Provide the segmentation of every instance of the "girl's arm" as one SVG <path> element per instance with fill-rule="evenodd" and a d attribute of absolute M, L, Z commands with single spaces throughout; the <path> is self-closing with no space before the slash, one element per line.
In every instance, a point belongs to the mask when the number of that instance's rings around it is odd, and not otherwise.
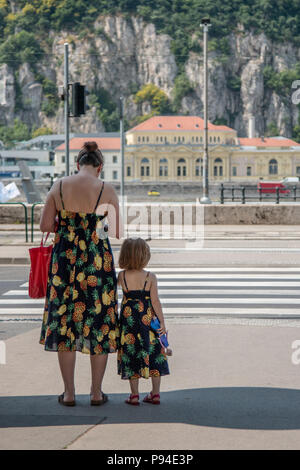
<path fill-rule="evenodd" d="M 122 287 L 121 279 L 121 275 L 122 271 L 121 270 L 118 274 L 117 281 L 117 285 L 120 285 Z"/>
<path fill-rule="evenodd" d="M 160 300 L 159 300 L 157 284 L 157 279 L 155 274 L 151 273 L 150 297 L 151 299 L 152 305 L 156 315 L 160 321 L 161 327 L 158 331 L 161 334 L 165 334 L 166 332 L 164 317 Z"/>

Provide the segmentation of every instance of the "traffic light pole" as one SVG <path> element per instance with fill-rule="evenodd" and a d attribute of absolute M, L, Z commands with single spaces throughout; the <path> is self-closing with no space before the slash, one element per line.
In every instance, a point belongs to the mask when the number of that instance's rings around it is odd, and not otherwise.
<path fill-rule="evenodd" d="M 120 97 L 120 133 L 121 155 L 121 180 L 120 191 L 122 206 L 122 216 L 123 220 L 125 220 L 124 207 L 125 202 L 124 201 L 124 192 L 125 194 L 124 187 L 125 166 L 124 159 L 124 143 L 125 145 L 124 138 L 124 102 L 123 97 Z"/>
<path fill-rule="evenodd" d="M 203 19 L 202 24 L 204 36 L 204 141 L 203 164 L 203 195 L 200 201 L 203 204 L 210 204 L 211 202 L 209 195 L 209 165 L 208 142 L 208 74 L 207 51 L 207 41 L 208 29 L 210 25 L 210 19 Z"/>
<path fill-rule="evenodd" d="M 69 58 L 68 56 L 69 52 L 68 47 L 68 43 L 64 43 L 64 113 L 65 135 L 65 148 L 66 156 L 65 154 L 66 162 L 66 176 L 69 176 L 70 172 L 69 149 Z"/>

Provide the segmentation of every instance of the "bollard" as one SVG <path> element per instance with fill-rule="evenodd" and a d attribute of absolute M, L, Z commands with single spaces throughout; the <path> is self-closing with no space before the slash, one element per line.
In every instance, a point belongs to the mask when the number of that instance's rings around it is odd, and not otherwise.
<path fill-rule="evenodd" d="M 242 189 L 242 204 L 245 204 L 246 200 L 245 195 L 245 187 L 240 188 Z"/>
<path fill-rule="evenodd" d="M 28 242 L 28 213 L 26 204 L 22 202 L 8 202 L 4 203 L 0 203 L 0 204 L 5 205 L 19 205 L 23 206 L 25 214 L 25 241 Z"/>
<path fill-rule="evenodd" d="M 234 202 L 235 194 L 234 195 L 235 189 L 233 185 L 231 190 L 232 194 L 232 202 Z"/>
<path fill-rule="evenodd" d="M 223 183 L 221 183 L 220 190 L 220 204 L 224 204 L 224 187 Z"/>
<path fill-rule="evenodd" d="M 293 188 L 294 197 L 294 201 L 298 200 L 297 199 L 296 194 L 297 188 L 295 185 Z"/>
<path fill-rule="evenodd" d="M 279 204 L 280 202 L 280 188 L 278 187 L 276 187 L 276 204 Z"/>
<path fill-rule="evenodd" d="M 262 199 L 262 189 L 263 188 L 259 187 L 259 200 L 261 203 Z"/>
<path fill-rule="evenodd" d="M 42 202 L 35 202 L 37 203 L 33 203 L 31 209 L 31 242 L 35 241 L 34 240 L 34 208 L 38 205 L 44 205 L 44 203 Z"/>

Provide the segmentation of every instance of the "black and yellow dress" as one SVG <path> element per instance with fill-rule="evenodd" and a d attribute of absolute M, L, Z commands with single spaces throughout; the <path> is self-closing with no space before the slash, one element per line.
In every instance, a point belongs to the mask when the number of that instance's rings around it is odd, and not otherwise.
<path fill-rule="evenodd" d="M 49 271 L 48 281 L 40 343 L 44 345 L 46 351 L 79 351 L 92 355 L 116 352 L 117 348 L 118 329 L 117 324 L 117 283 L 113 257 L 109 239 L 99 237 L 96 229 L 100 229 L 105 216 L 100 216 L 95 213 L 100 201 L 104 185 L 103 184 L 93 213 L 79 213 L 65 210 L 62 194 L 62 180 L 59 187 L 63 210 L 58 211 L 58 227 L 55 236 Z"/>
<path fill-rule="evenodd" d="M 122 379 L 147 378 L 155 376 L 161 376 L 169 374 L 167 358 L 162 347 L 157 333 L 152 330 L 150 324 L 155 313 L 152 306 L 150 295 L 150 290 L 146 290 L 146 286 L 149 273 L 148 273 L 142 290 L 128 290 L 126 279 L 125 271 L 123 271 L 123 277 L 126 290 L 123 289 L 123 297 L 120 315 L 120 345 L 118 353 L 118 373 Z"/>

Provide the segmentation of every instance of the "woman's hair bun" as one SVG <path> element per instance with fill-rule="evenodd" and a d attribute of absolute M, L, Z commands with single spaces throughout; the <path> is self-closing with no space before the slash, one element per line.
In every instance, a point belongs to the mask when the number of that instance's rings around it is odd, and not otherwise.
<path fill-rule="evenodd" d="M 85 142 L 83 146 L 84 149 L 88 152 L 93 152 L 97 150 L 98 150 L 98 144 L 94 141 L 88 141 L 90 142 Z"/>

